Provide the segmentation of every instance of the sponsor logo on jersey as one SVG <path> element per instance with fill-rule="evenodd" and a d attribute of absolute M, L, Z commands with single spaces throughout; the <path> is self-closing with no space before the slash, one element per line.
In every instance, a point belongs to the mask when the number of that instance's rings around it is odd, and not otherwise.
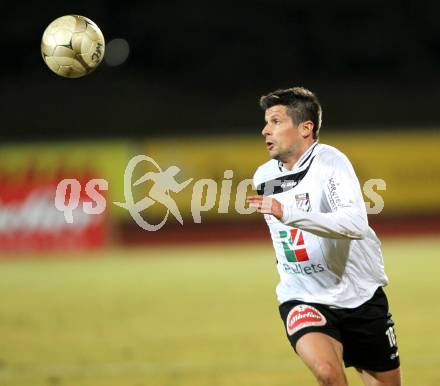
<path fill-rule="evenodd" d="M 283 230 L 284 231 L 279 231 L 279 235 L 287 261 L 292 262 L 300 262 L 309 261 L 309 257 L 305 245 L 302 231 L 296 228 L 291 228 L 290 232 Z"/>
<path fill-rule="evenodd" d="M 283 270 L 289 274 L 296 274 L 309 275 L 325 271 L 325 269 L 321 263 L 316 264 L 311 262 L 305 244 L 302 230 L 293 227 L 289 232 L 286 230 L 279 231 L 279 236 L 287 262 L 281 261 Z"/>
<path fill-rule="evenodd" d="M 325 269 L 322 264 L 315 264 L 293 263 L 287 264 L 289 263 L 284 263 L 282 264 L 284 272 L 288 273 L 289 274 L 297 274 L 308 275 L 325 271 Z"/>
<path fill-rule="evenodd" d="M 302 304 L 296 306 L 292 308 L 287 316 L 286 323 L 287 332 L 289 336 L 293 335 L 298 331 L 303 328 L 314 326 L 321 326 L 325 325 L 327 321 L 323 314 L 314 307 L 309 305 Z"/>

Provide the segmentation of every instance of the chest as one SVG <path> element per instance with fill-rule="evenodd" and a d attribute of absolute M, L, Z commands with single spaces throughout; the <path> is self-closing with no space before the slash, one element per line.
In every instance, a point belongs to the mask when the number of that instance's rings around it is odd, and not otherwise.
<path fill-rule="evenodd" d="M 325 203 L 325 197 L 322 184 L 316 169 L 313 168 L 298 182 L 285 179 L 286 180 L 281 179 L 279 184 L 280 188 L 270 195 L 272 197 L 278 200 L 282 205 L 289 206 L 293 206 L 302 211 L 307 212 L 322 210 Z"/>

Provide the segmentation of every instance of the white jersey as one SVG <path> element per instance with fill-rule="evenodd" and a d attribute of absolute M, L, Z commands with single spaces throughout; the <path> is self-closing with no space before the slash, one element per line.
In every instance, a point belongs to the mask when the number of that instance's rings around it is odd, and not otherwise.
<path fill-rule="evenodd" d="M 254 183 L 259 193 L 277 199 L 284 207 L 281 221 L 270 215 L 265 215 L 275 250 L 280 281 L 277 287 L 277 295 L 280 303 L 293 299 L 308 302 L 320 303 L 340 308 L 354 308 L 364 303 L 372 297 L 377 287 L 386 285 L 388 281 L 384 268 L 379 239 L 368 224 L 367 214 L 358 179 L 348 158 L 336 148 L 327 145 L 314 143 L 302 156 L 291 170 L 286 170 L 277 160 L 270 160 L 258 168 L 254 176 Z"/>

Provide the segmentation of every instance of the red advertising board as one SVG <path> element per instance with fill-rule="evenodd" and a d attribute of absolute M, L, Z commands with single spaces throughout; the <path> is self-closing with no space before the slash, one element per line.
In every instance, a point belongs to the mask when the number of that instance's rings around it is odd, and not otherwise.
<path fill-rule="evenodd" d="M 84 213 L 82 209 L 82 204 L 90 200 L 82 190 L 78 207 L 73 212 L 74 221 L 70 224 L 64 219 L 64 213 L 55 207 L 55 194 L 58 181 L 49 181 L 29 179 L 11 181 L 0 181 L 0 252 L 36 251 L 92 249 L 101 247 L 106 243 L 107 223 L 107 217 L 105 212 L 100 215 L 92 215 Z M 105 191 L 100 193 L 105 195 Z"/>

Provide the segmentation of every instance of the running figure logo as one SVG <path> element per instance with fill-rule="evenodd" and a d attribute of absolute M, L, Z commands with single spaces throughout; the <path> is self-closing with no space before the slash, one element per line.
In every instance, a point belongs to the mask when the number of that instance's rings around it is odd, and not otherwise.
<path fill-rule="evenodd" d="M 129 211 L 132 217 L 139 226 L 148 231 L 155 231 L 161 228 L 165 223 L 170 212 L 183 226 L 183 220 L 176 203 L 169 194 L 170 191 L 176 193 L 180 192 L 193 180 L 192 178 L 181 183 L 178 183 L 175 178 L 180 171 L 178 167 L 173 165 L 163 171 L 157 163 L 150 157 L 143 155 L 139 155 L 132 158 L 129 162 L 124 173 L 124 191 L 125 203 L 115 202 L 113 203 Z M 167 209 L 166 215 L 158 225 L 150 224 L 141 216 L 140 212 L 148 208 L 156 202 L 163 204 Z M 154 165 L 158 172 L 148 172 L 132 184 L 131 182 L 133 173 L 136 166 L 143 161 L 147 161 Z M 132 190 L 132 186 L 137 186 L 147 181 L 152 181 L 153 185 L 150 190 L 148 196 L 135 203 L 133 197 Z"/>

